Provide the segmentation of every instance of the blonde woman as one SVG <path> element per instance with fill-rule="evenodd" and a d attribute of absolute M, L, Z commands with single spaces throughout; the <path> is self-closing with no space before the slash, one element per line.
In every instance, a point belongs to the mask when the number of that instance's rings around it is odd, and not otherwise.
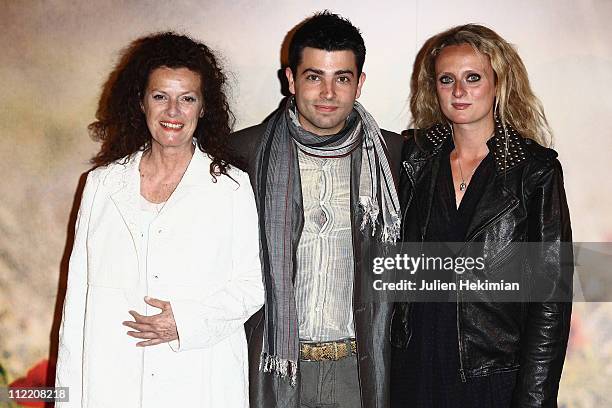
<path fill-rule="evenodd" d="M 405 143 L 399 195 L 404 214 L 402 230 L 404 242 L 477 242 L 482 244 L 487 267 L 480 278 L 494 280 L 496 276 L 486 275 L 513 265 L 512 273 L 523 281 L 544 277 L 552 288 L 571 281 L 572 267 L 563 268 L 561 258 L 571 257 L 571 251 L 562 251 L 560 245 L 542 245 L 546 249 L 536 264 L 521 257 L 520 251 L 513 252 L 511 242 L 558 243 L 571 241 L 571 229 L 560 164 L 554 151 L 546 147 L 552 136 L 542 106 L 532 92 L 525 68 L 515 49 L 495 32 L 481 25 L 470 24 L 452 28 L 429 39 L 419 53 L 412 78 L 411 103 L 414 127 L 420 129 Z M 483 296 L 480 302 L 464 301 L 461 292 L 450 303 L 398 303 L 392 330 L 395 352 L 392 387 L 392 405 L 406 407 L 555 407 L 569 331 L 571 305 L 569 301 L 543 302 L 550 293 L 530 293 L 530 302 L 494 302 Z"/>

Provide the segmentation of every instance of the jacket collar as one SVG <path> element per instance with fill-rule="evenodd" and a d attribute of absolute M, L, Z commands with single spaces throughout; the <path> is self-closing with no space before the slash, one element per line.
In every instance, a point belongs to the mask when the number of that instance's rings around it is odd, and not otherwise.
<path fill-rule="evenodd" d="M 126 158 L 126 163 L 113 163 L 108 174 L 103 182 L 107 187 L 111 198 L 117 207 L 130 231 L 134 235 L 137 229 L 140 194 L 140 178 L 139 167 L 142 157 L 143 151 L 139 151 Z M 209 173 L 210 159 L 206 154 L 196 147 L 193 155 L 183 177 L 170 197 L 160 212 L 160 216 L 191 192 L 193 188 L 210 185 L 213 181 L 209 178 L 201 176 Z"/>
<path fill-rule="evenodd" d="M 132 192 L 137 191 L 139 195 L 140 183 L 139 167 L 142 157 L 143 151 L 141 150 L 125 158 L 125 163 L 115 162 L 109 166 L 112 166 L 104 182 L 111 191 L 118 192 L 126 189 Z M 209 173 L 211 160 L 208 155 L 196 147 L 194 153 L 186 170 L 173 195 L 181 189 L 198 185 L 207 185 L 211 181 L 201 174 Z"/>
<path fill-rule="evenodd" d="M 519 201 L 515 194 L 508 189 L 505 184 L 505 173 L 526 161 L 526 147 L 524 139 L 508 124 L 504 128 L 498 120 L 496 120 L 494 136 L 487 143 L 489 150 L 493 152 L 496 171 L 496 176 L 483 192 L 467 231 L 466 242 L 474 239 L 482 230 L 518 205 Z M 429 222 L 429 215 L 433 199 L 433 191 L 440 165 L 440 154 L 445 144 L 452 143 L 452 139 L 450 125 L 437 124 L 427 130 L 423 136 L 418 142 L 420 146 L 420 154 L 413 160 L 424 162 L 431 159 L 431 173 L 420 181 L 422 187 L 427 193 L 418 198 L 421 219 L 425 221 L 423 233 L 425 233 Z"/>
<path fill-rule="evenodd" d="M 503 173 L 517 166 L 526 160 L 526 153 L 527 149 L 524 140 L 509 123 L 503 127 L 500 120 L 496 118 L 495 123 L 495 131 L 493 137 L 487 141 L 488 149 L 493 152 L 496 170 L 497 173 Z M 438 154 L 446 143 L 451 143 L 452 139 L 451 126 L 439 123 L 427 129 L 423 137 L 420 141 L 423 152 L 428 152 L 425 158 Z"/>

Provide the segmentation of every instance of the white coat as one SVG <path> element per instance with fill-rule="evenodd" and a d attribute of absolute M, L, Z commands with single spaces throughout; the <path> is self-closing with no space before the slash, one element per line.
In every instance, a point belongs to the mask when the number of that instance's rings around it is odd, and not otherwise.
<path fill-rule="evenodd" d="M 75 240 L 69 264 L 68 282 L 61 325 L 55 386 L 69 387 L 70 402 L 56 404 L 58 408 L 76 407 L 145 408 L 166 407 L 248 407 L 248 367 L 247 348 L 243 324 L 263 303 L 264 296 L 259 256 L 259 243 L 256 207 L 249 179 L 245 173 L 232 168 L 229 173 L 236 182 L 225 176 L 218 176 L 215 184 L 209 172 L 210 158 L 196 148 L 188 168 L 176 189 L 160 212 L 150 223 L 148 245 L 141 245 L 138 218 L 140 191 L 139 165 L 142 153 L 135 153 L 126 164 L 113 163 L 89 172 L 77 220 Z M 171 302 L 180 340 L 143 348 L 134 346 L 139 340 L 128 336 L 123 321 L 132 320 L 129 309 L 144 315 L 158 314 L 161 310 L 144 304 L 144 295 Z"/>

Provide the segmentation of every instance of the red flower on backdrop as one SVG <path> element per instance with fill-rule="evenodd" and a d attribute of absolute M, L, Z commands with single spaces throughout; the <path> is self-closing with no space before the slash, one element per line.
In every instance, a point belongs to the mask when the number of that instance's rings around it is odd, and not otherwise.
<path fill-rule="evenodd" d="M 570 354 L 585 348 L 589 345 L 590 341 L 588 333 L 584 328 L 580 315 L 576 313 L 572 313 L 571 320 L 571 327 L 568 344 L 567 350 L 568 354 Z"/>
<path fill-rule="evenodd" d="M 28 371 L 26 376 L 18 379 L 9 384 L 9 388 L 22 388 L 45 387 L 54 386 L 47 384 L 49 364 L 47 359 L 43 359 Z M 17 399 L 16 402 L 22 406 L 33 407 L 45 407 L 45 402 L 23 399 L 24 400 Z"/>

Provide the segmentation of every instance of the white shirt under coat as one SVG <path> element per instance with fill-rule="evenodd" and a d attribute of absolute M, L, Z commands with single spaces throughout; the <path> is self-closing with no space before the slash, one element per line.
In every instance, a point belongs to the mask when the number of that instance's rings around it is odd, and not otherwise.
<path fill-rule="evenodd" d="M 353 315 L 354 251 L 353 253 L 350 201 L 351 155 L 340 158 L 326 158 L 309 156 L 298 149 L 298 155 L 304 217 L 304 225 L 297 250 L 297 267 L 295 287 L 300 339 L 308 341 L 333 341 L 355 337 Z"/>

